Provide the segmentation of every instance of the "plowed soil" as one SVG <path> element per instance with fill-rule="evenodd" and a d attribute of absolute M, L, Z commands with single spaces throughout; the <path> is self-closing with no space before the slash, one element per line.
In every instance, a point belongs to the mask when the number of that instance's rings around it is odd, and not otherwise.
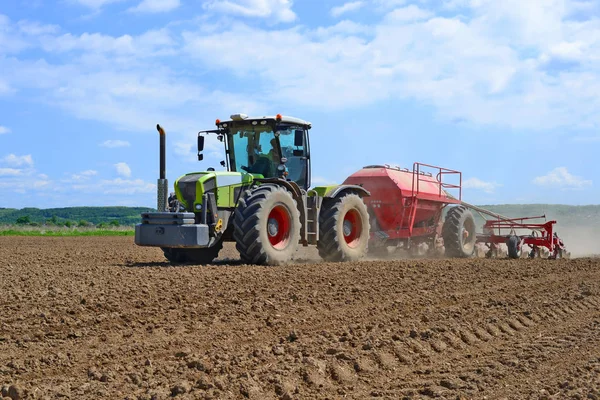
<path fill-rule="evenodd" d="M 213 266 L 172 266 L 165 262 L 159 249 L 135 247 L 132 238 L 4 238 L 0 238 L 0 384 L 4 398 L 138 399 L 195 398 L 308 399 L 312 398 L 455 398 L 500 399 L 551 398 L 600 399 L 600 259 L 584 258 L 567 260 L 437 259 L 366 261 L 355 263 L 325 263 L 317 260 L 279 267 L 241 266 L 233 246 L 228 244 L 221 255 L 230 260 Z"/>

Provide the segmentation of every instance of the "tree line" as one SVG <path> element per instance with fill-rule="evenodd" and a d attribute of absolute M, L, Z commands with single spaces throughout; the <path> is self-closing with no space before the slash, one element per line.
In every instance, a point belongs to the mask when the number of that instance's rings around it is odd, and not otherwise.
<path fill-rule="evenodd" d="M 64 208 L 56 208 L 46 209 L 30 208 L 16 209 L 0 208 L 0 224 L 12 224 L 41 226 L 45 225 L 75 227 L 95 226 L 99 227 L 122 226 L 130 226 L 140 222 L 142 212 L 154 211 L 153 209 L 142 207 L 68 207 Z"/>

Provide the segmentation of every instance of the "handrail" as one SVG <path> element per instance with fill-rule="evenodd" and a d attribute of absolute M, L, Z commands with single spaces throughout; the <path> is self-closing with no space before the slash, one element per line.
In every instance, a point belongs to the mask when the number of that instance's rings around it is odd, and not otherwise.
<path fill-rule="evenodd" d="M 458 189 L 459 193 L 458 198 L 460 202 L 462 199 L 462 172 L 428 164 L 416 162 L 413 165 L 413 173 L 412 190 L 413 196 L 417 196 L 420 192 L 420 182 L 423 181 L 432 182 L 427 179 L 422 179 L 422 177 L 433 177 L 432 173 L 426 171 L 422 171 L 422 167 L 438 170 L 435 179 L 438 186 L 438 196 L 442 196 L 443 189 Z M 452 184 L 443 181 L 445 175 L 458 175 L 459 179 L 459 184 Z"/>

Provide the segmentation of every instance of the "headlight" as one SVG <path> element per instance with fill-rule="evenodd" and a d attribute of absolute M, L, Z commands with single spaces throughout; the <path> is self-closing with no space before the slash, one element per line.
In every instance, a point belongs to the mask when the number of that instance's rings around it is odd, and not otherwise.
<path fill-rule="evenodd" d="M 202 210 L 202 204 L 196 204 L 195 207 L 195 209 L 199 211 Z"/>

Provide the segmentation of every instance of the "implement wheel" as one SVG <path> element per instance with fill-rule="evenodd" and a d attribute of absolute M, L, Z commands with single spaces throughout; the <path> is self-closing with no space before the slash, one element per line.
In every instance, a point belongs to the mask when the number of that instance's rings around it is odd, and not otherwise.
<path fill-rule="evenodd" d="M 444 242 L 445 251 L 445 255 L 449 257 L 464 258 L 470 257 L 474 254 L 476 239 L 475 222 L 472 214 L 465 206 L 458 206 L 450 209 L 447 214 L 442 230 L 442 234 Z"/>
<path fill-rule="evenodd" d="M 162 248 L 165 257 L 172 263 L 189 263 L 203 265 L 211 264 L 216 257 L 217 259 L 219 251 L 223 248 L 223 241 L 220 240 L 211 247 L 207 248 Z"/>
<path fill-rule="evenodd" d="M 517 235 L 512 235 L 508 238 L 507 242 L 508 254 L 509 258 L 516 259 L 520 258 L 521 256 L 522 249 L 520 245 L 520 239 Z"/>
<path fill-rule="evenodd" d="M 355 194 L 347 194 L 341 197 L 326 200 L 320 213 L 319 220 L 319 239 L 317 246 L 319 254 L 325 261 L 354 261 L 366 256 L 369 238 L 369 217 L 366 206 L 360 197 Z"/>
<path fill-rule="evenodd" d="M 292 259 L 298 247 L 300 239 L 300 216 L 296 203 L 290 192 L 281 187 L 272 185 L 262 185 L 246 191 L 241 199 L 235 212 L 233 236 L 238 250 L 243 261 L 252 264 L 266 264 L 275 265 L 284 263 Z"/>

